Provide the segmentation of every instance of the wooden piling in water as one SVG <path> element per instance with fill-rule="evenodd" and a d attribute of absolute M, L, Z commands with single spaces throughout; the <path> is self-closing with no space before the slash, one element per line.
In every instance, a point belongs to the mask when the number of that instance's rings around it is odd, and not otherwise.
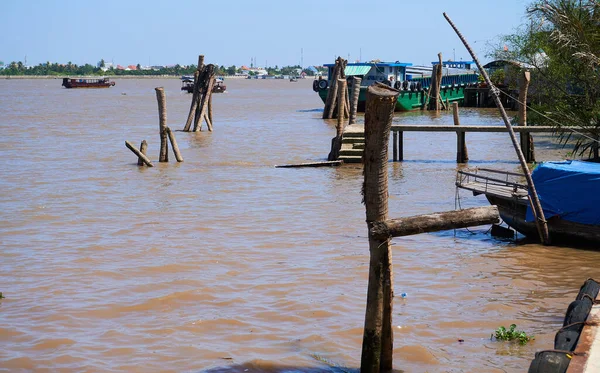
<path fill-rule="evenodd" d="M 199 86 L 199 94 L 201 98 L 194 122 L 194 132 L 201 131 L 202 125 L 202 120 L 206 121 L 209 131 L 212 131 L 212 124 L 207 113 L 208 103 L 212 94 L 212 89 L 214 85 L 215 81 L 215 66 L 212 64 L 210 64 L 205 66 L 202 72 L 201 84 Z"/>
<path fill-rule="evenodd" d="M 328 157 L 328 161 L 333 161 L 339 159 L 339 153 L 341 149 L 343 133 L 344 133 L 345 121 L 344 114 L 345 108 L 343 104 L 344 103 L 347 95 L 347 84 L 345 79 L 338 79 L 336 84 L 337 90 L 337 102 L 342 104 L 337 106 L 338 112 L 337 118 L 336 135 L 332 140 L 332 145 L 330 153 Z"/>
<path fill-rule="evenodd" d="M 363 197 L 366 209 L 366 218 L 369 231 L 369 245 L 370 255 L 369 278 L 361 360 L 361 373 L 374 373 L 392 371 L 393 337 L 392 324 L 393 292 L 393 277 L 391 252 L 389 238 L 382 240 L 373 237 L 370 230 L 375 223 L 387 220 L 388 210 L 388 173 L 387 169 L 389 136 L 396 102 L 399 92 L 383 84 L 376 84 L 368 88 L 365 112 L 365 136 Z"/>
<path fill-rule="evenodd" d="M 351 79 L 352 82 L 350 100 L 350 108 L 349 121 L 348 126 L 356 123 L 357 110 L 360 91 L 360 87 L 362 80 L 361 78 L 354 76 Z"/>
<path fill-rule="evenodd" d="M 434 110 L 439 111 L 441 107 L 441 104 L 443 104 L 440 92 L 441 88 L 441 83 L 443 75 L 442 54 L 438 52 L 438 57 L 439 63 L 432 68 L 431 84 L 431 88 L 430 92 L 428 110 Z"/>
<path fill-rule="evenodd" d="M 347 60 L 345 60 L 340 57 L 339 56 L 336 60 L 334 68 L 332 72 L 334 76 L 328 77 L 331 84 L 328 90 L 328 94 L 326 100 L 323 115 L 323 119 L 332 119 L 334 116 L 334 110 L 337 104 L 337 83 L 338 79 L 345 79 L 345 75 L 344 71 L 347 64 Z M 341 104 L 345 106 L 344 102 Z"/>
<path fill-rule="evenodd" d="M 169 127 L 166 127 L 166 131 L 172 147 L 174 154 L 176 158 L 177 162 L 183 162 L 183 158 L 178 147 L 174 134 Z"/>
<path fill-rule="evenodd" d="M 457 163 L 465 163 L 468 159 L 468 152 L 466 144 L 466 132 L 462 131 L 457 133 Z M 454 102 L 452 106 L 453 108 L 453 117 L 455 126 L 460 126 L 459 114 L 459 110 L 458 103 Z"/>
<path fill-rule="evenodd" d="M 530 71 L 524 71 L 520 81 L 518 111 L 518 122 L 520 126 L 527 126 L 527 101 L 528 87 L 530 83 Z M 533 138 L 529 132 L 521 132 L 520 137 L 520 145 L 525 158 L 526 162 L 530 163 L 535 161 Z"/>
<path fill-rule="evenodd" d="M 125 141 L 126 147 L 130 149 L 134 154 L 138 156 L 138 159 L 141 159 L 145 165 L 146 164 L 149 167 L 153 167 L 153 165 L 151 161 L 143 154 L 137 149 L 128 141 Z"/>
<path fill-rule="evenodd" d="M 200 97 L 199 96 L 199 90 L 198 88 L 200 83 L 199 81 L 201 73 L 204 68 L 204 56 L 199 54 L 197 69 L 194 73 L 193 94 L 190 109 L 186 123 L 183 130 L 185 132 L 189 131 L 192 123 L 195 119 Z"/>
<path fill-rule="evenodd" d="M 147 144 L 146 140 L 143 140 L 140 145 L 140 151 L 143 155 L 147 155 Z M 143 159 L 138 157 L 138 166 L 140 166 L 144 165 Z"/>
<path fill-rule="evenodd" d="M 160 147 L 159 162 L 168 162 L 168 146 L 166 129 L 167 127 L 167 120 L 166 101 L 164 89 L 160 87 L 155 88 L 158 105 L 159 115 L 159 123 L 160 141 L 161 145 Z"/>

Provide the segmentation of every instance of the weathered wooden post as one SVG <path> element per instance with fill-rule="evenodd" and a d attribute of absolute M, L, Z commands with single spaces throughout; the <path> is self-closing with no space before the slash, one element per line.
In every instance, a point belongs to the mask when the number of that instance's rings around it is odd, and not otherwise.
<path fill-rule="evenodd" d="M 338 79 L 336 87 L 338 91 L 337 94 L 337 102 L 342 104 L 337 105 L 338 113 L 337 117 L 336 136 L 332 140 L 332 147 L 330 153 L 328 157 L 328 161 L 333 161 L 339 159 L 339 154 L 341 147 L 345 124 L 345 120 L 344 115 L 345 108 L 343 104 L 345 102 L 345 98 L 347 95 L 347 84 L 345 79 Z"/>
<path fill-rule="evenodd" d="M 518 107 L 518 121 L 520 126 L 527 126 L 527 100 L 528 88 L 530 81 L 530 71 L 524 71 L 520 81 Z M 520 137 L 520 145 L 527 163 L 535 162 L 533 139 L 529 132 L 521 132 Z"/>
<path fill-rule="evenodd" d="M 398 133 L 398 161 L 403 161 L 403 131 L 394 131 Z"/>
<path fill-rule="evenodd" d="M 468 153 L 466 143 L 466 132 L 462 131 L 457 131 L 457 163 L 465 163 L 468 159 Z M 458 102 L 454 102 L 452 105 L 453 109 L 453 117 L 455 126 L 460 126 Z"/>
<path fill-rule="evenodd" d="M 354 76 L 351 78 L 352 82 L 350 101 L 350 106 L 349 125 L 356 124 L 356 118 L 357 112 L 358 102 L 360 91 L 360 86 L 362 79 L 358 77 Z"/>
<path fill-rule="evenodd" d="M 167 125 L 167 119 L 166 102 L 164 90 L 162 87 L 156 87 L 155 90 L 158 103 L 159 117 L 159 127 L 161 143 L 160 149 L 159 162 L 168 162 L 168 146 L 166 129 Z"/>
<path fill-rule="evenodd" d="M 182 157 L 176 141 L 174 133 L 173 133 L 169 127 L 166 127 L 166 131 L 172 147 L 173 149 L 174 154 L 176 158 L 177 162 L 183 162 L 183 157 Z"/>
<path fill-rule="evenodd" d="M 516 152 L 523 172 L 527 181 L 529 191 L 532 201 L 532 209 L 537 217 L 536 222 L 542 243 L 546 246 L 550 244 L 549 232 L 545 215 L 540 202 L 531 174 L 524 156 L 518 143 L 509 119 L 500 101 L 498 90 L 491 81 L 487 73 L 480 63 L 474 52 L 462 34 L 444 11 L 444 16 L 459 38 L 463 43 L 478 67 L 487 84 L 490 88 L 490 92 L 499 110 L 509 134 L 511 141 Z"/>
<path fill-rule="evenodd" d="M 143 155 L 147 155 L 147 144 L 146 140 L 143 140 L 141 143 L 140 147 L 140 151 Z M 144 165 L 144 163 L 142 159 L 140 158 L 138 158 L 138 166 L 140 166 Z"/>
<path fill-rule="evenodd" d="M 153 167 L 153 165 L 149 159 L 137 149 L 131 143 L 127 141 L 125 141 L 126 147 L 130 149 L 134 154 L 138 156 L 138 159 L 141 159 L 145 165 L 146 164 L 149 167 Z"/>
<path fill-rule="evenodd" d="M 211 124 L 208 114 L 207 116 L 208 103 L 212 94 L 212 90 L 215 82 L 215 66 L 212 64 L 210 64 L 205 66 L 201 75 L 202 77 L 202 83 L 200 89 L 200 94 L 201 98 L 199 106 L 197 110 L 194 122 L 194 132 L 201 131 L 202 125 L 202 120 L 206 121 L 209 131 L 212 131 L 212 122 Z"/>
<path fill-rule="evenodd" d="M 328 94 L 325 105 L 323 115 L 323 119 L 332 119 L 334 114 L 334 110 L 337 104 L 340 104 L 337 101 L 337 83 L 338 79 L 345 79 L 345 75 L 344 71 L 347 64 L 347 60 L 345 60 L 340 57 L 339 56 L 335 63 L 335 66 L 332 73 L 333 76 L 328 78 L 331 84 L 328 90 Z M 346 106 L 345 101 L 341 103 L 345 108 Z"/>
<path fill-rule="evenodd" d="M 199 94 L 199 90 L 201 74 L 204 68 L 204 56 L 199 54 L 198 60 L 198 64 L 197 69 L 194 73 L 193 94 L 190 109 L 186 123 L 184 127 L 184 131 L 189 131 L 192 123 L 195 118 L 200 99 Z"/>
<path fill-rule="evenodd" d="M 430 92 L 428 110 L 434 110 L 439 111 L 441 106 L 440 106 L 442 99 L 440 93 L 441 83 L 443 75 L 442 54 L 438 52 L 438 56 L 439 64 L 435 65 L 432 71 L 431 84 L 431 88 Z"/>
<path fill-rule="evenodd" d="M 392 371 L 393 335 L 392 327 L 393 279 L 392 262 L 390 244 L 390 239 L 386 238 L 382 240 L 372 236 L 370 231 L 375 223 L 387 220 L 388 212 L 388 144 L 394 109 L 399 92 L 383 84 L 376 84 L 368 88 L 365 113 L 365 131 L 364 174 L 363 195 L 366 208 L 366 218 L 369 231 L 369 245 L 370 255 L 369 278 L 361 362 L 361 373 L 374 373 Z"/>
<path fill-rule="evenodd" d="M 398 131 L 393 131 L 393 162 L 397 162 L 398 160 Z"/>

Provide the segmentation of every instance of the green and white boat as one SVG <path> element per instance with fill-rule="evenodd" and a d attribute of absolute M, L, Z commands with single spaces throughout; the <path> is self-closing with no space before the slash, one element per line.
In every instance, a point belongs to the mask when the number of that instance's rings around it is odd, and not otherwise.
<path fill-rule="evenodd" d="M 420 108 L 427 104 L 429 87 L 431 83 L 431 75 L 433 68 L 439 62 L 433 62 L 431 67 L 425 66 L 414 66 L 410 63 L 397 62 L 380 62 L 348 63 L 344 71 L 347 78 L 354 76 L 362 78 L 358 104 L 358 111 L 364 111 L 367 87 L 376 82 L 387 84 L 400 91 L 396 105 L 395 111 L 408 111 Z M 462 103 L 464 99 L 464 90 L 467 86 L 476 84 L 478 79 L 478 73 L 470 68 L 475 64 L 471 61 L 443 61 L 443 76 L 441 84 L 441 97 L 443 101 L 456 102 Z M 325 104 L 331 81 L 323 79 L 313 82 L 313 90 L 318 93 Z M 328 71 L 328 77 L 333 76 L 334 64 L 326 64 Z"/>

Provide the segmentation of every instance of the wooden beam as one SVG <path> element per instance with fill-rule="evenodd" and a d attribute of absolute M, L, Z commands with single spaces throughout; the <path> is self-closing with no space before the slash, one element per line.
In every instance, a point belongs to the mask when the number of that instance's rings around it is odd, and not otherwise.
<path fill-rule="evenodd" d="M 495 224 L 500 222 L 499 212 L 497 206 L 487 206 L 461 210 L 428 214 L 403 218 L 394 219 L 373 223 L 370 233 L 372 236 L 381 240 L 392 237 L 398 237 L 438 231 L 455 229 L 476 226 L 487 224 Z"/>
<path fill-rule="evenodd" d="M 420 132 L 501 132 L 508 132 L 507 128 L 503 126 L 465 125 L 456 126 L 452 125 L 435 125 L 404 124 L 400 125 L 392 125 L 391 131 Z M 560 129 L 549 126 L 537 126 L 523 127 L 517 126 L 512 128 L 514 132 L 524 132 L 547 133 L 564 132 L 571 131 L 567 128 L 562 128 Z"/>
<path fill-rule="evenodd" d="M 143 154 L 130 143 L 131 142 L 125 141 L 126 146 L 136 155 L 137 155 L 139 159 L 140 159 L 149 167 L 153 167 L 153 165 L 151 161 Z"/>

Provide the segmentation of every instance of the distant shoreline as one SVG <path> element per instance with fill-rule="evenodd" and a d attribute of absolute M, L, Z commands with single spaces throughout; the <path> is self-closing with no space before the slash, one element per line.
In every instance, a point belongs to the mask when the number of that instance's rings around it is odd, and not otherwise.
<path fill-rule="evenodd" d="M 42 76 L 32 75 L 12 75 L 14 76 L 6 75 L 0 75 L 0 80 L 25 79 L 50 79 L 61 80 L 64 78 L 86 78 L 90 79 L 106 77 L 114 80 L 119 79 L 175 79 L 179 80 L 182 76 L 166 75 L 105 75 L 101 76 L 97 75 L 89 76 L 58 76 L 46 75 Z M 223 76 L 223 78 L 228 79 L 246 79 L 246 76 Z"/>

